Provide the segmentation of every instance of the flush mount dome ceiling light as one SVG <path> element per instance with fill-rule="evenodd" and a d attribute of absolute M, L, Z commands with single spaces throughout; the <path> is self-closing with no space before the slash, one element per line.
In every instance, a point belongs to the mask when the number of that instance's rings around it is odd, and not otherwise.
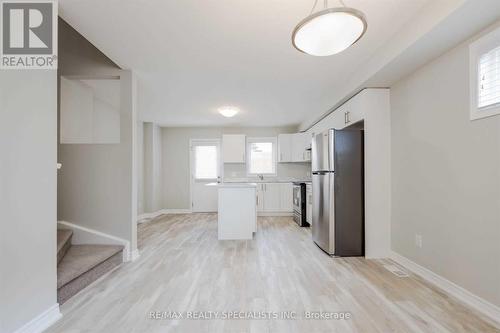
<path fill-rule="evenodd" d="M 230 106 L 219 107 L 218 112 L 223 116 L 229 118 L 235 116 L 239 111 L 238 107 Z"/>
<path fill-rule="evenodd" d="M 295 48 L 304 53 L 316 56 L 327 56 L 339 53 L 348 48 L 359 40 L 363 36 L 367 29 L 367 25 L 365 17 L 363 13 L 355 9 L 346 7 L 342 0 L 339 2 L 345 7 L 332 8 L 328 8 L 328 1 L 324 0 L 324 9 L 318 12 L 314 13 L 313 12 L 318 0 L 315 0 L 311 14 L 301 21 L 295 28 L 292 35 L 292 43 Z"/>

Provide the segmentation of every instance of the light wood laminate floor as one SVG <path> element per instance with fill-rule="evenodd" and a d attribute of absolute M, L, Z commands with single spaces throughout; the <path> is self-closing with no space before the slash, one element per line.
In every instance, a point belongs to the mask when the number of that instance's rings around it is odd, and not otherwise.
<path fill-rule="evenodd" d="M 330 258 L 312 243 L 310 230 L 298 227 L 289 217 L 259 217 L 258 230 L 253 241 L 217 241 L 217 214 L 188 214 L 183 215 L 166 215 L 138 227 L 138 234 L 141 256 L 137 261 L 123 265 L 71 299 L 61 307 L 64 316 L 48 332 L 304 332 L 500 332 L 499 327 L 415 275 L 405 278 L 397 277 L 383 267 L 390 260 L 367 260 L 363 258 Z M 298 319 L 224 320 L 220 319 L 202 320 L 186 319 L 187 311 L 244 311 L 261 311 L 270 312 L 293 311 Z M 345 320 L 325 319 L 321 320 L 301 319 L 305 311 L 348 312 L 352 318 Z M 183 313 L 184 319 L 149 319 L 151 311 L 178 311 Z"/>

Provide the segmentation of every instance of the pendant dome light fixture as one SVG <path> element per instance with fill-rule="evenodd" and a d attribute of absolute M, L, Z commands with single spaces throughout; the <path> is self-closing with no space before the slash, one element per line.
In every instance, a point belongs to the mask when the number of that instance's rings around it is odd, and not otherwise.
<path fill-rule="evenodd" d="M 293 31 L 292 38 L 293 46 L 298 50 L 304 53 L 316 56 L 327 56 L 339 53 L 356 43 L 364 34 L 367 28 L 367 23 L 364 14 L 356 9 L 350 8 L 345 6 L 342 0 L 339 1 L 343 7 L 332 8 L 328 8 L 328 0 L 324 0 L 324 9 L 318 12 L 313 13 L 318 1 L 319 0 L 315 0 L 313 7 L 309 16 L 299 22 Z"/>

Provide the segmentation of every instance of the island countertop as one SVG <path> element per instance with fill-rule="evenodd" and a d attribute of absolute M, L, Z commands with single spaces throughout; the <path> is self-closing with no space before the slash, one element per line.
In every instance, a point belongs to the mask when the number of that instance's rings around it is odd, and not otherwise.
<path fill-rule="evenodd" d="M 255 188 L 257 187 L 257 183 L 242 183 L 244 182 L 238 183 L 222 183 L 212 182 L 214 183 L 209 183 L 205 185 L 207 186 L 211 186 L 223 188 Z"/>
<path fill-rule="evenodd" d="M 218 194 L 217 198 L 218 202 L 218 240 L 249 240 L 253 239 L 253 233 L 256 232 L 257 208 L 257 183 L 223 183 L 213 182 L 205 185 L 213 188 L 217 190 Z"/>
<path fill-rule="evenodd" d="M 225 183 L 247 183 L 247 182 L 259 184 L 264 183 L 286 183 L 303 182 L 305 183 L 312 182 L 312 178 L 288 178 L 284 177 L 286 178 L 265 178 L 261 180 L 260 179 L 250 178 L 252 179 L 244 178 L 226 178 L 222 181 Z"/>

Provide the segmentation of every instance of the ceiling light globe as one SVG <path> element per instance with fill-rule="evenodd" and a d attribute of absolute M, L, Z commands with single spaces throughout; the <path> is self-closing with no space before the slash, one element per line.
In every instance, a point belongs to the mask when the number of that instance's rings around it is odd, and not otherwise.
<path fill-rule="evenodd" d="M 292 36 L 292 42 L 295 48 L 304 53 L 316 56 L 327 56 L 339 53 L 343 51 L 358 41 L 363 35 L 368 27 L 364 15 L 360 11 L 350 8 L 331 8 L 313 14 L 307 17 L 298 24 L 294 30 Z"/>
<path fill-rule="evenodd" d="M 230 106 L 226 106 L 224 107 L 220 107 L 218 110 L 219 113 L 223 116 L 229 118 L 235 116 L 239 111 L 239 109 L 235 107 Z"/>

